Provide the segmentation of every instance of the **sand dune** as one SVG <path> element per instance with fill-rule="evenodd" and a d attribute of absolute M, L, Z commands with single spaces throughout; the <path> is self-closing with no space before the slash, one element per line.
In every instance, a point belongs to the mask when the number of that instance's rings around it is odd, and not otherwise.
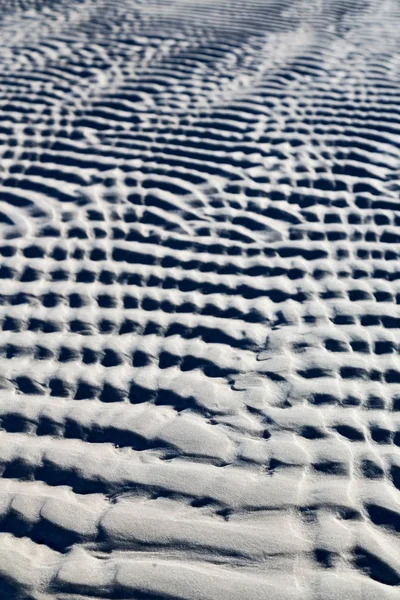
<path fill-rule="evenodd" d="M 400 118 L 399 3 L 391 0 L 197 0 L 0 0 L 0 237 L 0 473 L 0 596 L 6 600 L 337 600 L 400 600 L 400 248 Z"/>

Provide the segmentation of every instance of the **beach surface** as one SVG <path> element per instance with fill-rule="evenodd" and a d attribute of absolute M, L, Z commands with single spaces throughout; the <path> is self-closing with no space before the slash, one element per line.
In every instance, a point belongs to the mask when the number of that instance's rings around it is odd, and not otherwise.
<path fill-rule="evenodd" d="M 0 597 L 11 600 L 400 600 L 400 3 L 396 0 L 0 0 Z"/>

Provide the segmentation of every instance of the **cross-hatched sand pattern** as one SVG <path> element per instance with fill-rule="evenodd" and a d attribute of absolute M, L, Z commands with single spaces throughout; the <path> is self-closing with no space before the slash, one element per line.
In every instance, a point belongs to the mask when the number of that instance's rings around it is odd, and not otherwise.
<path fill-rule="evenodd" d="M 0 596 L 6 600 L 341 600 L 400 600 L 400 53 L 400 2 L 396 0 L 0 0 L 0 279 Z"/>

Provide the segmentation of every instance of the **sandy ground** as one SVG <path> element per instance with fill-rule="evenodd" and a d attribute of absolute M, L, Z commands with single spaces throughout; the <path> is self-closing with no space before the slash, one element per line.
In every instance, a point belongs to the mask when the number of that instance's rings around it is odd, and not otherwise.
<path fill-rule="evenodd" d="M 9 600 L 400 600 L 400 198 L 400 3 L 392 0 L 0 0 L 0 427 L 0 597 Z"/>

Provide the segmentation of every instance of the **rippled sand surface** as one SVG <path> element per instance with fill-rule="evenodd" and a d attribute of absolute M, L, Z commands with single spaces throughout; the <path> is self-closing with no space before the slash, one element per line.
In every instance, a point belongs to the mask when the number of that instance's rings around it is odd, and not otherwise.
<path fill-rule="evenodd" d="M 0 597 L 11 600 L 400 600 L 400 6 L 399 0 L 0 0 L 0 474 Z"/>

